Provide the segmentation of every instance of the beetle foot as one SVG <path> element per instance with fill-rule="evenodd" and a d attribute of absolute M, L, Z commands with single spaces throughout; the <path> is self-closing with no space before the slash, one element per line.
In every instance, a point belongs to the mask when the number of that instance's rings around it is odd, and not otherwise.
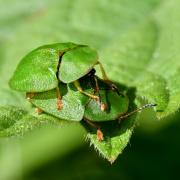
<path fill-rule="evenodd" d="M 101 111 L 103 111 L 107 110 L 108 107 L 107 104 L 103 103 L 100 103 L 100 107 Z"/>
<path fill-rule="evenodd" d="M 43 111 L 43 110 L 37 107 L 36 109 L 35 107 L 35 111 L 38 115 L 42 113 Z"/>
<path fill-rule="evenodd" d="M 104 140 L 103 134 L 101 130 L 99 129 L 97 129 L 97 139 L 100 143 L 103 139 Z"/>
<path fill-rule="evenodd" d="M 34 97 L 35 93 L 26 93 L 26 99 L 29 101 Z"/>
<path fill-rule="evenodd" d="M 57 110 L 59 111 L 63 108 L 63 104 L 61 99 L 57 99 Z"/>

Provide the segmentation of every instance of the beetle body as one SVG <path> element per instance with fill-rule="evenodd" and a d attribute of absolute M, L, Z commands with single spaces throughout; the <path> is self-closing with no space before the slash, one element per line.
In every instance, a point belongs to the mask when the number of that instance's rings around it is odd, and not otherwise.
<path fill-rule="evenodd" d="M 57 107 L 59 111 L 63 108 L 63 104 L 59 84 L 61 82 L 66 84 L 73 83 L 80 92 L 85 95 L 100 102 L 100 97 L 84 91 L 79 82 L 79 78 L 80 79 L 85 76 L 90 72 L 91 72 L 95 65 L 99 64 L 102 71 L 103 79 L 109 81 L 101 64 L 98 60 L 98 55 L 96 51 L 86 45 L 81 45 L 73 43 L 58 43 L 54 44 L 42 46 L 32 51 L 25 56 L 20 62 L 13 76 L 10 80 L 9 84 L 11 88 L 16 90 L 23 91 L 27 92 L 27 99 L 29 100 L 33 97 L 34 93 L 45 92 L 56 88 L 57 102 L 56 101 Z M 105 104 L 101 103 L 101 110 L 104 111 L 106 106 Z"/>
<path fill-rule="evenodd" d="M 54 44 L 42 46 L 32 51 L 23 58 L 19 64 L 14 74 L 9 83 L 11 88 L 19 91 L 32 92 L 42 92 L 50 90 L 56 88 L 58 85 L 59 80 L 65 83 L 69 83 L 75 81 L 79 79 L 85 75 L 90 71 L 91 71 L 95 64 L 97 64 L 98 58 L 97 52 L 89 47 L 88 46 L 80 45 L 72 43 L 58 43 Z"/>
<path fill-rule="evenodd" d="M 97 51 L 85 45 L 81 45 L 68 42 L 70 43 L 60 43 L 47 45 L 37 48 L 29 53 L 22 59 L 17 67 L 15 72 L 9 83 L 11 88 L 16 90 L 28 92 L 28 97 L 33 104 L 43 110 L 43 111 L 60 118 L 73 121 L 79 121 L 83 119 L 83 117 L 92 121 L 98 121 L 115 120 L 120 115 L 126 112 L 128 108 L 128 99 L 124 96 L 119 96 L 111 90 L 107 95 L 105 90 L 101 90 L 98 86 L 99 83 L 107 88 L 109 84 L 103 83 L 99 78 L 95 76 L 94 66 L 99 63 Z M 100 67 L 102 71 L 103 79 L 107 81 L 107 77 L 101 63 Z M 87 84 L 91 82 L 95 80 L 96 88 L 94 85 L 92 92 L 92 87 L 87 88 Z M 107 111 L 105 111 L 106 105 L 101 102 L 105 102 L 109 106 Z M 73 82 L 76 87 L 74 89 Z M 83 87 L 79 86 L 83 83 Z M 57 103 L 57 109 L 55 107 Z M 93 91 L 96 89 L 97 92 Z"/>
<path fill-rule="evenodd" d="M 110 87 L 100 79 L 98 77 L 98 82 L 100 86 L 99 93 L 101 97 L 101 101 L 103 101 L 109 107 L 104 111 L 101 110 L 98 102 L 92 99 L 87 96 L 85 96 L 81 93 L 74 87 L 72 83 L 64 84 L 60 84 L 59 87 L 61 87 L 62 99 L 64 105 L 61 111 L 58 111 L 55 107 L 56 103 L 56 99 L 55 90 L 37 93 L 35 95 L 31 100 L 31 103 L 43 110 L 45 112 L 61 119 L 72 121 L 81 121 L 82 119 L 86 119 L 90 121 L 97 122 L 116 120 L 118 117 L 127 112 L 129 103 L 128 97 L 125 95 L 119 95 L 110 89 Z M 93 82 L 93 77 L 89 77 L 87 75 L 79 80 L 84 90 L 89 93 L 93 93 L 94 89 L 95 89 L 95 85 L 89 85 Z"/>

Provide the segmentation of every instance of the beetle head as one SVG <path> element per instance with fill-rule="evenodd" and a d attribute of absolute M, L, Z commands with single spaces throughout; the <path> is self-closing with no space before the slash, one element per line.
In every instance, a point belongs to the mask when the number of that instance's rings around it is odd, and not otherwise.
<path fill-rule="evenodd" d="M 86 75 L 89 77 L 93 77 L 95 75 L 96 71 L 94 68 Z"/>

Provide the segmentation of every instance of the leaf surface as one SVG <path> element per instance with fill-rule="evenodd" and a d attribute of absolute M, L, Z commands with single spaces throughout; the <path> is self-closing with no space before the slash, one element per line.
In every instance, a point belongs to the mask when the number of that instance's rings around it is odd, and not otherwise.
<path fill-rule="evenodd" d="M 141 106 L 145 101 L 159 104 L 157 107 L 156 117 L 163 121 L 165 117 L 175 114 L 179 109 L 180 90 L 179 81 L 179 70 L 180 66 L 179 62 L 179 21 L 180 13 L 178 0 L 169 1 L 147 0 L 140 0 L 135 2 L 132 0 L 114 0 L 109 3 L 108 1 L 82 0 L 72 1 L 68 0 L 56 1 L 58 0 L 40 2 L 33 0 L 25 3 L 23 0 L 18 0 L 11 1 L 8 0 L 4 3 L 0 2 L 0 23 L 1 27 L 0 32 L 0 80 L 1 84 L 0 91 L 0 103 L 3 107 L 9 105 L 13 105 L 17 108 L 21 107 L 24 111 L 28 113 L 27 117 L 31 117 L 32 108 L 24 102 L 24 95 L 17 92 L 11 91 L 8 87 L 8 82 L 21 58 L 33 49 L 41 45 L 59 42 L 73 42 L 81 44 L 87 44 L 98 50 L 100 60 L 103 64 L 107 73 L 111 80 L 122 86 L 121 91 L 127 91 L 130 102 L 129 111 L 133 110 L 137 106 Z M 106 159 L 113 162 L 129 142 L 133 130 L 136 117 L 134 116 L 129 119 L 124 120 L 120 127 L 116 124 L 112 125 L 112 129 L 108 126 L 112 122 L 108 122 L 102 125 L 102 129 L 105 139 L 101 144 L 96 140 L 96 134 L 95 130 L 88 130 L 88 136 L 92 143 Z M 3 121 L 1 129 L 13 127 L 16 123 L 12 118 L 5 117 L 2 112 Z M 7 110 L 11 114 L 15 111 Z M 8 13 L 5 11 L 8 7 Z M 21 119 L 19 116 L 13 116 Z M 29 122 L 24 120 L 25 124 Z M 108 129 L 103 127 L 107 125 Z M 85 124 L 86 128 L 89 125 Z"/>

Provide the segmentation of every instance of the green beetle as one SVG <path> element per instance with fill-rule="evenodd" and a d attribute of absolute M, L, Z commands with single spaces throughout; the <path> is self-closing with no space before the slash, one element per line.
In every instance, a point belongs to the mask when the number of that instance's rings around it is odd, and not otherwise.
<path fill-rule="evenodd" d="M 79 80 L 83 88 L 86 93 L 95 94 L 100 97 L 100 101 L 104 101 L 107 106 L 106 111 L 103 111 L 98 107 L 101 102 L 95 101 L 87 96 L 85 96 L 76 89 L 73 83 L 63 84 L 59 84 L 59 87 L 61 87 L 63 105 L 64 105 L 61 111 L 59 111 L 55 108 L 56 100 L 55 89 L 49 91 L 37 93 L 32 97 L 31 102 L 33 104 L 40 109 L 45 112 L 62 119 L 74 121 L 80 121 L 84 118 L 91 121 L 96 122 L 115 120 L 116 119 L 127 111 L 129 102 L 128 97 L 124 95 L 119 95 L 113 91 L 112 91 L 111 87 L 102 80 L 97 77 L 93 75 L 89 77 L 89 74 Z M 99 85 L 101 86 L 97 89 L 95 81 L 93 85 L 91 84 L 94 79 L 97 79 Z"/>
<path fill-rule="evenodd" d="M 97 137 L 100 142 L 103 138 L 103 134 L 100 129 L 101 128 L 97 126 L 96 122 L 103 122 L 107 121 L 116 120 L 121 116 L 127 112 L 129 104 L 129 101 L 127 96 L 123 94 L 119 95 L 111 89 L 111 86 L 105 82 L 94 75 L 88 75 L 92 73 L 91 72 L 78 80 L 86 93 L 94 94 L 100 97 L 100 102 L 96 101 L 89 97 L 85 96 L 76 89 L 73 83 L 64 84 L 60 83 L 58 87 L 61 87 L 63 107 L 59 112 L 56 107 L 55 109 L 56 101 L 55 89 L 44 92 L 37 93 L 32 97 L 31 102 L 37 109 L 38 111 L 41 110 L 44 112 L 64 120 L 73 121 L 79 121 L 84 120 L 91 125 L 97 128 Z M 106 111 L 102 111 L 99 107 L 102 100 L 107 106 Z M 97 86 L 96 79 L 99 85 L 99 87 L 97 90 Z M 93 85 L 90 84 L 94 81 Z"/>
<path fill-rule="evenodd" d="M 61 99 L 61 94 L 58 85 L 59 81 L 67 84 L 72 82 L 80 92 L 92 98 L 92 99 L 99 100 L 99 97 L 86 92 L 82 88 L 78 80 L 87 74 L 93 69 L 95 65 L 99 64 L 102 74 L 104 80 L 111 84 L 112 88 L 118 92 L 116 86 L 109 81 L 102 65 L 98 60 L 98 56 L 97 51 L 85 45 L 81 45 L 69 42 L 67 43 L 61 43 L 53 44 L 42 46 L 32 51 L 23 58 L 19 64 L 13 76 L 10 80 L 9 84 L 12 89 L 20 91 L 23 91 L 27 93 L 27 98 L 30 99 L 33 97 L 34 93 L 48 91 L 56 88 L 57 100 L 57 109 L 61 110 L 63 105 Z M 103 111 L 104 104 L 102 104 L 101 108 Z"/>
<path fill-rule="evenodd" d="M 90 73 L 85 76 L 79 80 L 85 92 L 95 94 L 97 94 L 100 99 L 108 105 L 107 111 L 103 111 L 99 108 L 99 104 L 94 100 L 83 95 L 74 87 L 72 83 L 66 84 L 60 84 L 62 95 L 62 100 L 64 105 L 62 110 L 58 111 L 54 106 L 56 105 L 56 99 L 55 90 L 52 90 L 44 92 L 37 93 L 32 97 L 31 102 L 32 104 L 40 109 L 45 112 L 61 119 L 73 121 L 80 121 L 84 119 L 85 121 L 96 128 L 97 128 L 97 138 L 99 141 L 103 140 L 103 134 L 101 131 L 99 126 L 97 126 L 96 122 L 102 122 L 116 120 L 126 118 L 131 115 L 145 108 L 155 106 L 155 104 L 147 104 L 142 107 L 135 110 L 129 113 L 127 113 L 128 108 L 129 104 L 129 100 L 127 96 L 122 94 L 119 95 L 112 90 L 110 85 L 103 81 L 93 74 Z M 96 80 L 97 80 L 99 85 L 99 89 L 97 89 L 97 85 Z M 91 81 L 95 81 L 93 85 L 87 86 L 93 82 Z"/>
<path fill-rule="evenodd" d="M 38 111 L 43 110 L 43 111 L 59 118 L 74 121 L 80 121 L 85 118 L 89 122 L 100 122 L 120 119 L 128 116 L 137 111 L 141 110 L 145 107 L 152 107 L 154 104 L 147 105 L 128 114 L 124 115 L 127 112 L 129 103 L 128 97 L 119 93 L 118 89 L 108 78 L 102 65 L 99 61 L 97 51 L 85 45 L 81 45 L 68 42 L 70 43 L 60 43 L 42 46 L 32 51 L 23 58 L 16 69 L 15 73 L 10 80 L 9 84 L 11 88 L 19 91 L 23 91 L 27 93 L 27 97 L 38 109 Z M 94 66 L 99 64 L 102 74 L 102 79 L 98 78 L 95 74 Z M 99 139 L 102 140 L 102 133 L 100 133 Z M 87 87 L 90 82 L 91 86 Z"/>

